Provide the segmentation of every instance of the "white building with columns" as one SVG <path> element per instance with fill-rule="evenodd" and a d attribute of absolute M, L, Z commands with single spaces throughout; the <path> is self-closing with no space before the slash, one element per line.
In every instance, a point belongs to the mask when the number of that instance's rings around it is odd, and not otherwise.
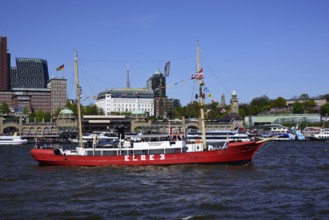
<path fill-rule="evenodd" d="M 126 113 L 131 112 L 135 110 L 142 110 L 150 116 L 154 116 L 154 94 L 152 90 L 143 88 L 123 88 L 119 89 L 112 89 L 103 91 L 98 94 L 96 101 L 96 106 L 104 111 L 105 115 L 109 115 L 112 113 L 117 112 L 121 113 L 125 112 Z"/>

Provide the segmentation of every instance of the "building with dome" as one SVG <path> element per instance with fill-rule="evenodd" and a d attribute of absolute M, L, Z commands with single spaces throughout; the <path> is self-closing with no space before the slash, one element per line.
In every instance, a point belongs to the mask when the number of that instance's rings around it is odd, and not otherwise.
<path fill-rule="evenodd" d="M 61 130 L 76 130 L 77 128 L 77 120 L 73 111 L 68 108 L 64 108 L 63 111 L 62 109 L 58 115 L 56 122 L 56 127 L 57 127 Z"/>
<path fill-rule="evenodd" d="M 233 90 L 231 99 L 230 100 L 230 113 L 233 114 L 239 114 L 239 105 L 236 91 L 234 90 Z"/>

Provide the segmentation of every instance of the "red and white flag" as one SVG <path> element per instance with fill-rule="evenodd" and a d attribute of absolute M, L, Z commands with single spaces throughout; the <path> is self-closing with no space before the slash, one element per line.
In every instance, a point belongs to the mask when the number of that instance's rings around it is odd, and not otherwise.
<path fill-rule="evenodd" d="M 198 72 L 195 77 L 195 79 L 202 79 L 203 77 L 203 69 L 201 68 Z"/>
<path fill-rule="evenodd" d="M 201 68 L 197 73 L 193 74 L 192 73 L 191 79 L 202 79 L 203 77 L 203 69 Z"/>

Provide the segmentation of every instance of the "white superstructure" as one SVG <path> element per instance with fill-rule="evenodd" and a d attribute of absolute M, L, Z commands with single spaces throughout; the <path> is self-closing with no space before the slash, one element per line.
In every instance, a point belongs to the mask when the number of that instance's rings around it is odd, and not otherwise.
<path fill-rule="evenodd" d="M 25 139 L 24 140 L 21 136 L 17 136 L 16 134 L 12 136 L 0 136 L 0 145 L 18 145 L 25 144 L 29 141 Z"/>

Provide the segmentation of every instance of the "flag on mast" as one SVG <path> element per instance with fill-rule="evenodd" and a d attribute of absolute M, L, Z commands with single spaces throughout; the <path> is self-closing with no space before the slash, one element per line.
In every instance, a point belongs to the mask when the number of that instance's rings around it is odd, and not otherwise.
<path fill-rule="evenodd" d="M 170 61 L 165 64 L 164 72 L 165 76 L 169 76 L 170 68 Z"/>
<path fill-rule="evenodd" d="M 55 69 L 58 71 L 64 70 L 64 64 L 59 67 Z"/>
<path fill-rule="evenodd" d="M 201 68 L 198 72 L 196 76 L 195 75 L 195 79 L 202 79 L 203 77 L 203 69 Z"/>
<path fill-rule="evenodd" d="M 201 68 L 197 73 L 193 74 L 192 73 L 191 79 L 202 79 L 203 77 L 203 69 Z"/>

